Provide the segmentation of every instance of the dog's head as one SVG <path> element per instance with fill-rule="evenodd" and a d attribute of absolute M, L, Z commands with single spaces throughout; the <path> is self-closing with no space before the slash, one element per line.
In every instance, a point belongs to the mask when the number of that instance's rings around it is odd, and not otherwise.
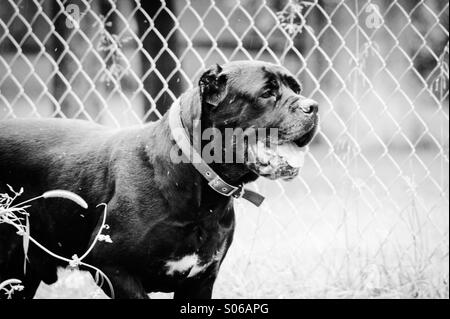
<path fill-rule="evenodd" d="M 304 154 L 303 149 L 313 138 L 318 124 L 318 103 L 301 95 L 302 88 L 298 81 L 283 67 L 269 63 L 249 61 L 240 61 L 226 64 L 221 66 L 217 65 L 210 68 L 202 75 L 199 81 L 200 95 L 202 102 L 202 124 L 216 128 L 223 132 L 227 128 L 239 128 L 247 132 L 258 132 L 257 142 L 249 142 L 251 136 L 239 142 L 233 137 L 233 147 L 242 147 L 245 154 L 244 164 L 256 174 L 273 179 L 281 178 L 290 179 L 297 175 L 301 166 Z"/>

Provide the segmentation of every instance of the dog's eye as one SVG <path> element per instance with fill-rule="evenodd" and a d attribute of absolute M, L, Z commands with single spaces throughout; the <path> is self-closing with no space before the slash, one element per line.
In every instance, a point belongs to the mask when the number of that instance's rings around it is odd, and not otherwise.
<path fill-rule="evenodd" d="M 264 92 L 261 96 L 261 98 L 266 98 L 264 99 L 269 98 L 275 96 L 275 92 L 272 90 L 268 90 Z"/>

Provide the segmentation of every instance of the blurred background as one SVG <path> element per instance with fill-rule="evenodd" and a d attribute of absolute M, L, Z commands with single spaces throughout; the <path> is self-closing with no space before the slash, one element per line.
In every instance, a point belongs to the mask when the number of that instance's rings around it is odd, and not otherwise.
<path fill-rule="evenodd" d="M 441 0 L 240 0 L 220 1 L 208 0 L 124 1 L 108 0 L 0 0 L 0 119 L 20 117 L 42 117 L 79 118 L 115 127 L 138 125 L 158 119 L 181 93 L 194 85 L 206 66 L 236 60 L 262 60 L 284 65 L 304 84 L 304 94 L 320 102 L 321 127 L 308 151 L 303 172 L 292 182 L 259 181 L 252 186 L 268 198 L 260 210 L 240 201 L 236 202 L 237 224 L 235 240 L 223 265 L 213 294 L 214 298 L 449 298 L 449 3 Z M 38 292 L 39 298 L 74 297 L 103 297 L 88 274 L 66 270 L 58 283 L 50 287 L 43 284 Z M 154 293 L 152 297 L 168 297 Z"/>

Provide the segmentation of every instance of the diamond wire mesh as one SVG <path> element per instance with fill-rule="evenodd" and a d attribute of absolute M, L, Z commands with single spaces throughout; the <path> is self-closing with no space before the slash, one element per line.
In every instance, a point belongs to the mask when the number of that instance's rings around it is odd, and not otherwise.
<path fill-rule="evenodd" d="M 27 117 L 78 117 L 112 126 L 125 126 L 159 118 L 180 92 L 192 86 L 203 69 L 211 64 L 240 59 L 260 59 L 284 65 L 303 82 L 305 94 L 320 102 L 321 128 L 308 152 L 306 164 L 300 177 L 291 183 L 260 181 L 254 185 L 269 198 L 261 210 L 257 210 L 244 203 L 237 202 L 238 224 L 234 243 L 223 265 L 215 290 L 215 297 L 448 297 L 449 206 L 448 157 L 449 124 L 448 107 L 448 4 L 444 1 L 344 1 L 250 0 L 218 1 L 208 0 L 159 1 L 150 9 L 139 1 L 37 1 L 0 0 L 0 118 Z"/>

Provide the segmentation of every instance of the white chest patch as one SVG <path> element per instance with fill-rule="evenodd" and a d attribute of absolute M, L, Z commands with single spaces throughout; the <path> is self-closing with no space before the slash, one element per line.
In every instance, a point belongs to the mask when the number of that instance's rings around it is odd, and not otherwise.
<path fill-rule="evenodd" d="M 192 255 L 187 255 L 177 260 L 173 260 L 167 261 L 165 265 L 167 269 L 166 274 L 169 275 L 173 275 L 176 273 L 184 273 L 189 271 L 188 277 L 192 277 L 200 273 L 206 269 L 210 262 L 205 264 L 201 265 L 200 260 L 197 254 L 190 254 Z"/>

